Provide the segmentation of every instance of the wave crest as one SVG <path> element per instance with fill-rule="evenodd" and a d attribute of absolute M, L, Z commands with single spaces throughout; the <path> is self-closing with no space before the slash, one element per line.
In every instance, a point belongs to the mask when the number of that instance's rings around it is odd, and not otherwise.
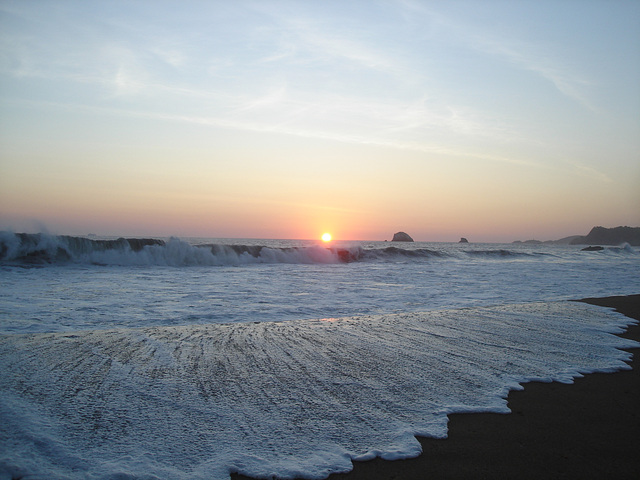
<path fill-rule="evenodd" d="M 210 244 L 206 245 L 192 245 L 177 238 L 166 240 L 147 238 L 120 238 L 116 240 L 99 240 L 80 237 L 0 232 L 0 262 L 6 264 L 37 265 L 79 263 L 106 265 L 214 266 L 239 265 L 258 263 L 288 263 L 305 264 L 328 263 L 346 263 L 359 261 L 364 257 L 361 247 L 341 248 L 327 248 L 319 246 L 280 248 L 264 246 Z"/>
<path fill-rule="evenodd" d="M 219 243 L 194 245 L 174 237 L 167 240 L 152 238 L 122 238 L 106 240 L 82 237 L 0 232 L 0 263 L 5 265 L 36 266 L 66 264 L 165 266 L 233 266 L 262 263 L 277 264 L 333 264 L 359 262 L 411 262 L 444 259 L 475 261 L 505 261 L 533 259 L 543 257 L 555 257 L 554 253 L 506 248 L 464 249 L 447 247 L 432 249 L 416 245 L 408 248 L 393 245 L 381 247 L 367 246 L 328 247 L 324 245 L 291 246 L 224 244 Z M 635 250 L 628 246 L 606 249 L 605 253 L 626 254 L 636 254 Z"/>

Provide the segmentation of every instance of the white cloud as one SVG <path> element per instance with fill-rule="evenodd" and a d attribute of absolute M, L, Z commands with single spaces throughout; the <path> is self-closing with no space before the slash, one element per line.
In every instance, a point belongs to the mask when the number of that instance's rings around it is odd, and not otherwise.
<path fill-rule="evenodd" d="M 533 72 L 552 83 L 560 93 L 590 110 L 595 110 L 585 91 L 592 83 L 571 71 L 558 60 L 552 60 L 551 52 L 545 52 L 541 46 L 527 45 L 511 40 L 494 38 L 484 33 L 481 35 L 477 34 L 470 38 L 470 43 L 475 48 L 486 53 L 503 58 L 520 68 Z"/>
<path fill-rule="evenodd" d="M 578 173 L 578 175 L 596 180 L 596 181 L 604 183 L 611 183 L 614 181 L 611 177 L 595 168 L 576 161 L 568 161 L 567 163 L 573 167 L 574 171 Z"/>
<path fill-rule="evenodd" d="M 166 47 L 159 47 L 157 48 L 152 48 L 151 52 L 167 64 L 175 68 L 183 67 L 186 63 L 186 57 L 183 52 L 176 48 Z"/>
<path fill-rule="evenodd" d="M 394 75 L 407 69 L 397 60 L 384 51 L 384 45 L 393 39 L 376 39 L 377 34 L 368 27 L 366 23 L 353 21 L 344 24 L 334 19 L 306 17 L 300 14 L 290 15 L 282 13 L 279 9 L 270 8 L 262 10 L 272 18 L 277 27 L 272 30 L 267 30 L 272 40 L 277 41 L 278 49 L 272 54 L 265 57 L 263 61 L 274 61 L 296 57 L 300 58 L 304 57 L 307 62 L 346 62 L 356 67 Z"/>

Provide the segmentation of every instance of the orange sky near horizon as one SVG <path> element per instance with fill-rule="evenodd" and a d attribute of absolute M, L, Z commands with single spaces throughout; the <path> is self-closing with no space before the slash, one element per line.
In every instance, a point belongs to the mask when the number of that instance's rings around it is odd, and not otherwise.
<path fill-rule="evenodd" d="M 392 149 L 369 148 L 367 153 L 379 157 L 377 162 L 362 160 L 370 170 L 349 172 L 340 169 L 340 162 L 323 162 L 315 157 L 311 181 L 304 180 L 310 167 L 299 168 L 299 176 L 266 168 L 243 180 L 240 170 L 228 172 L 205 168 L 186 172 L 172 166 L 170 175 L 158 168 L 162 163 L 156 155 L 152 164 L 135 168 L 105 162 L 101 168 L 62 170 L 59 163 L 50 169 L 33 167 L 29 173 L 30 190 L 18 182 L 4 187 L 0 196 L 12 199 L 13 204 L 2 201 L 3 207 L 12 206 L 15 217 L 22 230 L 47 230 L 53 233 L 146 236 L 175 236 L 233 238 L 283 238 L 316 239 L 325 231 L 342 240 L 389 240 L 396 231 L 405 231 L 418 241 L 456 241 L 463 236 L 478 241 L 511 241 L 519 239 L 554 239 L 573 234 L 586 234 L 596 218 L 606 219 L 609 200 L 598 189 L 597 181 L 591 179 L 593 195 L 587 200 L 577 191 L 548 183 L 542 193 L 538 183 L 530 183 L 522 172 L 526 167 L 507 165 L 490 165 L 483 168 L 488 175 L 479 183 L 480 170 L 468 162 L 419 170 L 415 165 L 399 166 Z M 420 174 L 406 178 L 399 172 L 411 167 Z M 580 213 L 567 220 L 565 209 Z M 296 155 L 310 157 L 314 152 L 299 151 Z"/>

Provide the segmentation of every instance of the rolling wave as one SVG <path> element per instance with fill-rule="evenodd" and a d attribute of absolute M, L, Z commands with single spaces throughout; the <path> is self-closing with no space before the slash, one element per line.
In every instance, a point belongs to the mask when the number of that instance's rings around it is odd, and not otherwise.
<path fill-rule="evenodd" d="M 318 264 L 364 262 L 401 262 L 424 261 L 435 259 L 498 260 L 523 259 L 554 255 L 547 252 L 528 252 L 515 249 L 493 248 L 466 250 L 411 248 L 392 246 L 378 248 L 355 246 L 342 247 L 315 245 L 288 247 L 260 245 L 211 244 L 193 245 L 177 238 L 165 240 L 152 238 L 121 238 L 113 240 L 94 239 L 84 237 L 0 232 L 0 264 L 8 264 L 26 266 L 65 264 L 177 266 L 232 266 L 261 263 Z"/>
<path fill-rule="evenodd" d="M 72 263 L 103 265 L 213 266 L 236 265 L 259 263 L 306 263 L 310 264 L 323 263 L 348 263 L 362 260 L 365 255 L 364 250 L 358 247 L 346 248 L 327 248 L 320 246 L 277 248 L 267 246 L 211 244 L 207 245 L 192 245 L 175 237 L 165 240 L 150 238 L 120 238 L 116 240 L 100 240 L 81 237 L 1 232 L 0 237 L 0 263 L 27 265 L 67 264 Z"/>

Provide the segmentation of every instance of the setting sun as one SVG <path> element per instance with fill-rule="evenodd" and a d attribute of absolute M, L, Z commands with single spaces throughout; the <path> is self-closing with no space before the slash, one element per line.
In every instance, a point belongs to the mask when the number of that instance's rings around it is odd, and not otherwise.
<path fill-rule="evenodd" d="M 332 235 L 329 233 L 324 233 L 321 238 L 324 242 L 328 242 L 332 240 Z"/>

